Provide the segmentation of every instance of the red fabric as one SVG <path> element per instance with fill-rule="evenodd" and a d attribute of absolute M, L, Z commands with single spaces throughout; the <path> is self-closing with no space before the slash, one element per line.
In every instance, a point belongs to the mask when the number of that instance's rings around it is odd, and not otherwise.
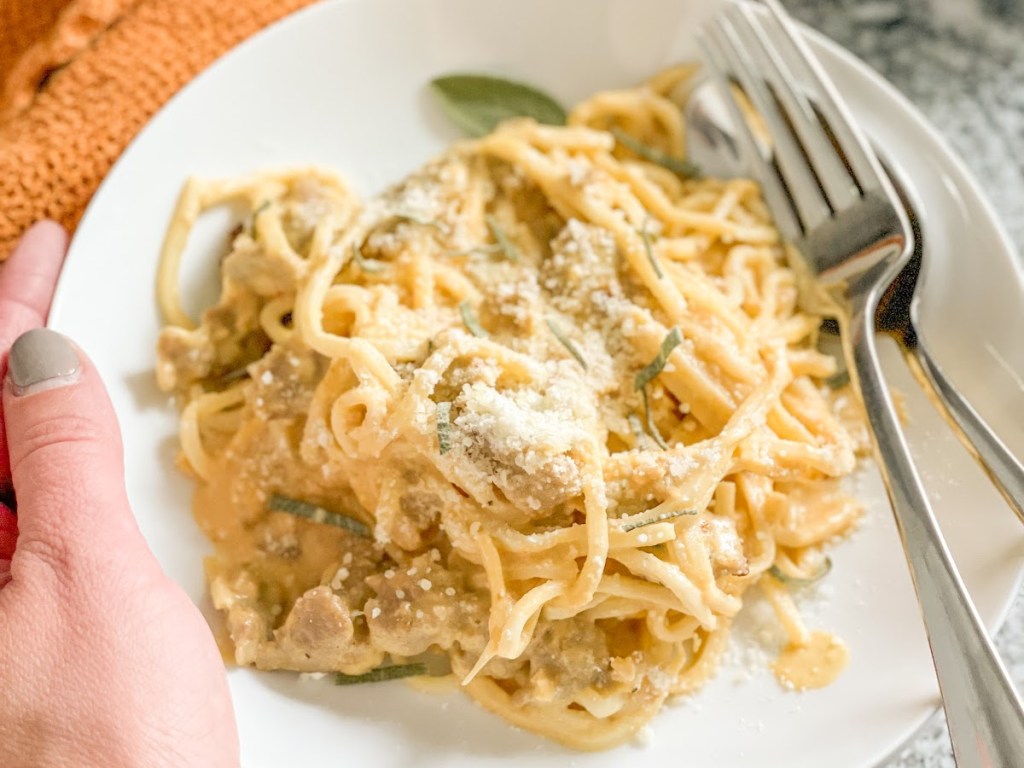
<path fill-rule="evenodd" d="M 18 535 L 18 528 L 17 517 L 14 512 L 0 501 L 0 559 L 11 559 L 13 555 Z"/>

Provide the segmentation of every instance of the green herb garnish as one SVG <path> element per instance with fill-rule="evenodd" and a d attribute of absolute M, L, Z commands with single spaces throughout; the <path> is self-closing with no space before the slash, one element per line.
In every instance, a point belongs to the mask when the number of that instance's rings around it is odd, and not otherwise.
<path fill-rule="evenodd" d="M 659 447 L 666 451 L 669 447 L 667 443 L 662 436 L 653 418 L 649 403 L 648 395 L 646 387 L 640 389 L 644 408 L 647 432 Z"/>
<path fill-rule="evenodd" d="M 476 246 L 462 251 L 448 251 L 445 255 L 452 258 L 457 257 L 470 256 L 475 254 L 490 255 L 502 253 L 503 249 L 498 243 L 493 244 Z"/>
<path fill-rule="evenodd" d="M 530 117 L 541 123 L 556 125 L 564 125 L 567 119 L 566 111 L 553 98 L 531 86 L 501 78 L 483 75 L 465 74 L 452 74 L 433 79 L 430 84 L 442 107 L 452 121 L 471 136 L 482 136 L 492 131 L 503 121 L 518 117 Z"/>
<path fill-rule="evenodd" d="M 645 251 L 648 259 L 658 278 L 662 279 L 664 275 L 660 265 L 653 252 L 653 239 L 651 234 L 647 229 L 645 220 L 644 227 L 638 230 L 644 245 Z"/>
<path fill-rule="evenodd" d="M 496 242 L 492 244 L 475 246 L 465 250 L 448 252 L 446 256 L 453 257 L 469 256 L 475 254 L 493 255 L 501 254 L 509 261 L 518 262 L 520 258 L 519 250 L 511 241 L 494 216 L 489 214 L 484 217 L 490 233 Z"/>
<path fill-rule="evenodd" d="M 679 509 L 660 513 L 652 517 L 644 518 L 639 515 L 631 521 L 622 525 L 620 529 L 623 532 L 627 532 L 656 523 L 661 522 L 683 516 L 696 515 L 698 510 L 692 509 Z"/>
<path fill-rule="evenodd" d="M 436 409 L 436 425 L 440 455 L 446 454 L 451 448 L 451 426 L 450 417 L 452 404 L 448 400 L 437 404 Z"/>
<path fill-rule="evenodd" d="M 545 321 L 552 333 L 581 366 L 585 371 L 589 368 L 577 344 L 562 333 L 552 318 L 546 318 Z"/>
<path fill-rule="evenodd" d="M 831 558 L 826 557 L 820 569 L 815 573 L 810 576 L 805 578 L 790 576 L 786 574 L 780 569 L 776 565 L 772 565 L 769 572 L 773 577 L 784 583 L 800 586 L 807 585 L 814 583 L 825 577 L 832 569 L 832 562 Z"/>
<path fill-rule="evenodd" d="M 511 242 L 502 228 L 493 215 L 487 214 L 485 218 L 486 223 L 500 250 L 509 261 L 517 262 L 521 259 L 519 252 L 515 245 Z"/>
<path fill-rule="evenodd" d="M 268 508 L 273 511 L 282 512 L 310 520 L 317 523 L 331 525 L 348 531 L 365 538 L 370 538 L 370 529 L 362 522 L 351 517 L 329 511 L 321 507 L 298 500 L 276 494 L 270 497 Z"/>
<path fill-rule="evenodd" d="M 444 232 L 444 227 L 439 221 L 432 219 L 427 219 L 415 212 L 407 209 L 396 209 L 391 214 L 392 218 L 402 221 L 410 222 L 422 226 L 431 227 L 440 231 Z"/>
<path fill-rule="evenodd" d="M 349 675 L 341 673 L 335 673 L 335 685 L 349 685 L 365 683 L 381 682 L 410 677 L 427 675 L 428 671 L 426 665 L 422 663 L 404 664 L 379 667 L 359 675 Z"/>
<path fill-rule="evenodd" d="M 674 326 L 662 341 L 658 355 L 640 371 L 636 374 L 634 384 L 635 390 L 640 391 L 660 374 L 666 365 L 671 353 L 683 340 L 679 329 Z"/>
<path fill-rule="evenodd" d="M 700 169 L 694 164 L 684 159 L 672 156 L 660 150 L 645 144 L 618 128 L 612 128 L 611 133 L 619 143 L 641 158 L 651 163 L 661 166 L 685 179 L 692 178 L 700 175 Z"/>
<path fill-rule="evenodd" d="M 363 256 L 361 250 L 357 244 L 353 242 L 352 247 L 353 260 L 358 267 L 365 272 L 370 273 L 377 273 L 386 269 L 386 265 L 380 261 L 367 259 Z"/>
<path fill-rule="evenodd" d="M 637 439 L 638 445 L 641 438 L 647 435 L 640 419 L 634 412 L 627 415 L 627 420 L 631 430 Z"/>
<path fill-rule="evenodd" d="M 224 388 L 233 383 L 251 377 L 247 369 L 248 364 L 232 369 L 220 374 L 210 382 L 214 388 Z"/>
<path fill-rule="evenodd" d="M 459 310 L 463 321 L 468 330 L 475 336 L 479 338 L 487 338 L 488 334 L 480 324 L 472 305 L 467 300 L 459 303 Z"/>

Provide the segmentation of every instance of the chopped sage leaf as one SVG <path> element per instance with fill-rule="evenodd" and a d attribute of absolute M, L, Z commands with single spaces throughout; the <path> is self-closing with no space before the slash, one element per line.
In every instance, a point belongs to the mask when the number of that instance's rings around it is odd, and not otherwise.
<path fill-rule="evenodd" d="M 496 219 L 493 215 L 487 214 L 485 218 L 486 223 L 500 250 L 509 261 L 517 262 L 521 259 L 518 249 L 510 240 Z"/>
<path fill-rule="evenodd" d="M 422 226 L 431 227 L 439 231 L 443 231 L 444 227 L 439 221 L 432 219 L 427 219 L 418 213 L 407 209 L 396 209 L 391 214 L 393 218 L 402 221 L 410 222 Z"/>
<path fill-rule="evenodd" d="M 642 438 L 646 437 L 646 433 L 643 424 L 638 416 L 635 413 L 631 413 L 626 417 L 630 428 L 637 440 L 637 445 L 641 442 Z"/>
<path fill-rule="evenodd" d="M 669 447 L 664 439 L 654 421 L 650 406 L 646 387 L 640 389 L 644 408 L 647 432 L 659 447 L 666 451 Z"/>
<path fill-rule="evenodd" d="M 446 454 L 451 448 L 451 426 L 450 417 L 452 404 L 448 400 L 437 404 L 436 409 L 436 425 L 440 454 Z"/>
<path fill-rule="evenodd" d="M 361 250 L 357 244 L 353 242 L 352 247 L 353 260 L 358 267 L 365 272 L 370 273 L 377 273 L 386 269 L 386 265 L 382 262 L 375 260 L 365 258 L 362 254 Z"/>
<path fill-rule="evenodd" d="M 250 377 L 246 364 L 236 368 L 226 371 L 215 378 L 212 382 L 214 386 L 224 386 Z"/>
<path fill-rule="evenodd" d="M 577 344 L 562 333 L 553 319 L 547 317 L 545 321 L 552 333 L 556 338 L 576 360 L 585 371 L 589 368 Z"/>
<path fill-rule="evenodd" d="M 477 246 L 467 249 L 459 251 L 448 251 L 445 255 L 452 258 L 469 256 L 477 254 L 488 255 L 503 253 L 503 249 L 498 243 L 493 244 Z"/>
<path fill-rule="evenodd" d="M 492 131 L 503 121 L 518 117 L 529 117 L 546 124 L 564 125 L 567 119 L 566 111 L 550 96 L 528 85 L 492 76 L 469 74 L 453 74 L 435 78 L 430 84 L 444 111 L 455 124 L 471 136 L 483 136 Z"/>
<path fill-rule="evenodd" d="M 635 376 L 634 386 L 637 391 L 642 390 L 661 373 L 667 363 L 671 352 L 683 341 L 679 329 L 674 326 L 662 341 L 658 355 L 640 371 Z"/>
<path fill-rule="evenodd" d="M 832 569 L 832 562 L 831 558 L 826 557 L 819 570 L 815 573 L 806 578 L 787 575 L 780 569 L 774 565 L 769 569 L 769 573 L 775 578 L 784 583 L 796 585 L 808 585 L 816 582 L 825 577 Z"/>
<path fill-rule="evenodd" d="M 618 128 L 612 128 L 611 132 L 617 141 L 639 157 L 651 163 L 661 166 L 685 179 L 700 176 L 700 169 L 694 164 L 681 158 L 675 157 L 640 141 Z"/>
<path fill-rule="evenodd" d="M 643 513 L 632 518 L 621 526 L 621 532 L 627 532 L 656 523 L 661 522 L 683 516 L 696 515 L 698 510 L 692 509 L 678 509 L 660 513 L 656 515 L 648 517 L 644 517 Z"/>
<path fill-rule="evenodd" d="M 475 336 L 479 338 L 487 338 L 488 334 L 480 324 L 476 314 L 471 304 L 467 301 L 464 301 L 459 304 L 459 310 L 463 321 L 467 329 Z"/>
<path fill-rule="evenodd" d="M 379 667 L 358 675 L 349 675 L 336 672 L 335 681 L 336 685 L 347 685 L 387 681 L 409 677 L 428 675 L 427 665 L 421 663 L 404 664 Z"/>
<path fill-rule="evenodd" d="M 365 538 L 370 538 L 370 529 L 362 522 L 351 517 L 329 511 L 321 507 L 277 494 L 273 494 L 270 499 L 268 505 L 270 510 L 289 514 L 307 519 L 317 523 L 338 527 Z"/>
<path fill-rule="evenodd" d="M 647 229 L 645 220 L 644 227 L 638 231 L 642 239 L 647 257 L 658 278 L 662 279 L 664 274 L 658 261 L 653 251 L 653 239 L 651 234 Z"/>

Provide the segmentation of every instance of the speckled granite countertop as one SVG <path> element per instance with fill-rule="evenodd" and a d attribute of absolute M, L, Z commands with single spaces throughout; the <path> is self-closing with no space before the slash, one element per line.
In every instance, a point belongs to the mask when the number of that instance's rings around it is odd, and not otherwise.
<path fill-rule="evenodd" d="M 793 14 L 854 52 L 893 83 L 923 111 L 967 163 L 999 213 L 1019 251 L 1024 252 L 1024 0 L 784 0 Z M 933 717 L 914 740 L 884 767 L 889 768 L 953 768 L 954 764 L 942 714 Z M 1019 689 L 1024 690 L 1024 594 L 1018 596 L 996 643 Z"/>

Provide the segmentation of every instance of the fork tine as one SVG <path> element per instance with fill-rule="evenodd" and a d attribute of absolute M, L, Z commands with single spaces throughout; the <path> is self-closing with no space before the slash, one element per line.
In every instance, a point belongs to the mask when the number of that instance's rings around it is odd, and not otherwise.
<path fill-rule="evenodd" d="M 772 39 L 777 43 L 775 47 L 791 73 L 810 94 L 843 154 L 856 182 L 863 192 L 888 187 L 879 161 L 829 78 L 800 35 L 788 13 L 778 0 L 761 0 L 769 11 L 767 22 L 775 29 Z"/>
<path fill-rule="evenodd" d="M 712 36 L 717 36 L 729 70 L 764 122 L 775 146 L 774 158 L 805 233 L 812 230 L 829 218 L 831 214 L 818 183 L 805 158 L 803 150 L 797 141 L 786 119 L 747 53 L 745 44 L 735 27 L 746 25 L 737 6 L 730 4 L 712 27 Z"/>
<path fill-rule="evenodd" d="M 732 83 L 728 74 L 730 70 L 723 53 L 723 46 L 712 28 L 705 28 L 697 33 L 698 42 L 703 50 L 712 75 L 724 96 L 736 128 L 736 135 L 740 148 L 762 189 L 762 193 L 780 231 L 786 239 L 797 240 L 803 233 L 793 207 L 793 203 L 784 187 L 777 168 L 769 159 L 769 155 L 753 132 L 732 91 Z"/>
<path fill-rule="evenodd" d="M 748 3 L 737 4 L 735 28 L 744 41 L 745 49 L 756 69 L 767 82 L 772 93 L 778 101 L 801 145 L 832 210 L 837 211 L 845 209 L 859 198 L 860 191 L 824 129 L 808 98 L 796 84 L 797 80 L 773 43 L 774 38 L 764 25 L 764 14 L 756 13 Z"/>

